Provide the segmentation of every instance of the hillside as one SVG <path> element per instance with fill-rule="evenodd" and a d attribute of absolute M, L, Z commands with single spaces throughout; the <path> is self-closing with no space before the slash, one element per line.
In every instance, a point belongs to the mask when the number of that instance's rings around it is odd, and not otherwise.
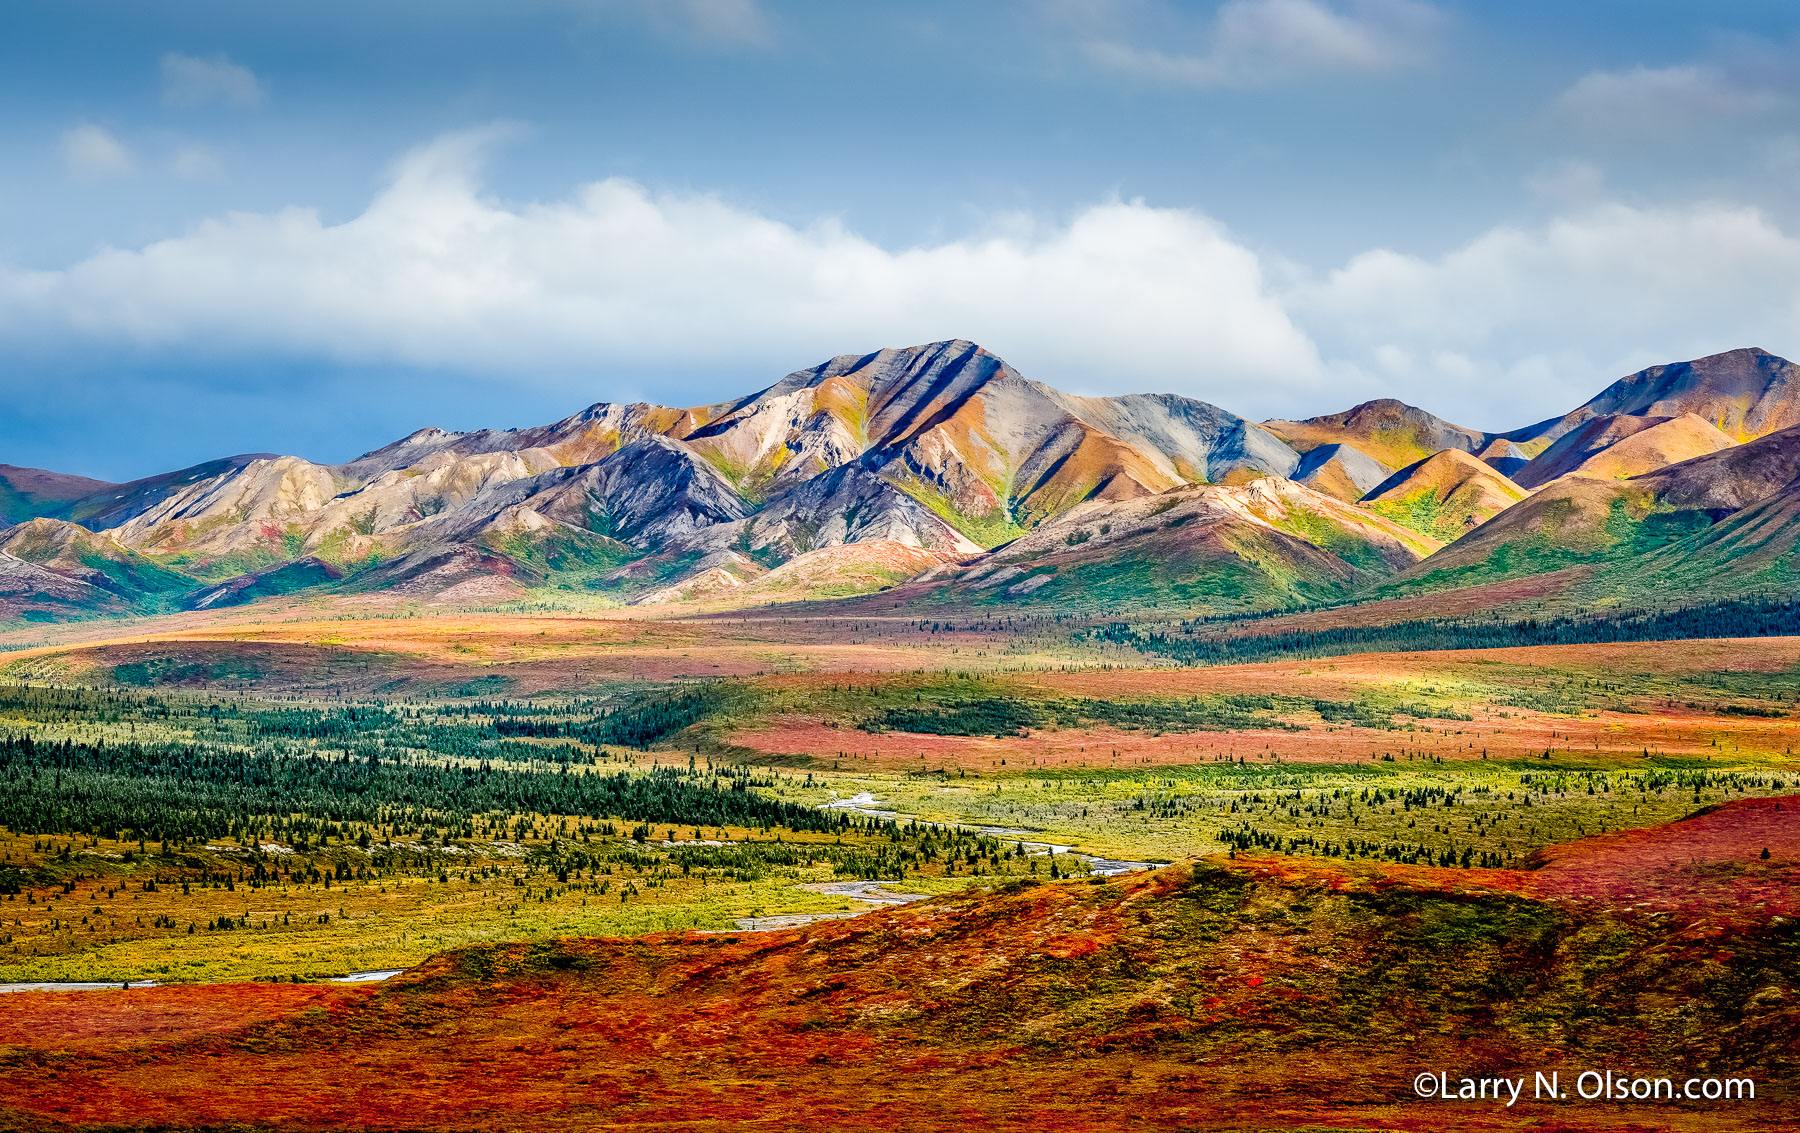
<path fill-rule="evenodd" d="M 1337 499 L 1280 478 L 1262 478 L 1242 487 L 1196 486 L 1117 504 L 1097 501 L 1078 507 L 956 573 L 934 572 L 896 596 L 920 602 L 1049 608 L 1120 613 L 1154 607 L 1170 614 L 1179 611 L 1230 612 L 1284 608 L 1339 597 L 1415 563 L 1439 545 L 1435 540 Z"/>
<path fill-rule="evenodd" d="M 115 485 L 85 477 L 0 464 L 0 526 L 54 513 L 83 497 L 113 489 Z"/>
<path fill-rule="evenodd" d="M 1345 864 L 1313 857 L 1213 858 L 1091 883 L 1012 883 L 787 931 L 545 940 L 452 950 L 377 988 L 242 984 L 129 992 L 130 1012 L 82 1013 L 62 995 L 29 996 L 0 1021 L 1 1120 L 14 1128 L 156 1126 L 460 1129 L 725 1128 L 776 1121 L 788 1129 L 951 1128 L 1084 1131 L 1141 1128 L 1147 1106 L 1159 1125 L 1221 1129 L 1284 1128 L 1493 1129 L 1493 1117 L 1562 1127 L 1571 1108 L 1531 1097 L 1532 1072 L 1573 1074 L 1601 1063 L 1623 1076 L 1694 1067 L 1756 1078 L 1759 1100 L 1706 1111 L 1707 1128 L 1783 1126 L 1782 1097 L 1800 1072 L 1800 1009 L 1792 998 L 1795 839 L 1791 799 L 1747 800 L 1669 826 L 1611 834 L 1553 848 L 1529 871 Z M 1461 1068 L 1477 1050 L 1482 1074 L 1525 1077 L 1517 1107 L 1448 1105 L 1419 1099 L 1409 1086 L 1422 1064 Z M 1641 1129 L 1650 1111 L 1603 1108 L 1583 1117 L 1583 1129 Z"/>
<path fill-rule="evenodd" d="M 1483 450 L 1489 442 L 1489 435 L 1449 423 L 1428 412 L 1393 399 L 1379 399 L 1363 403 L 1343 412 L 1296 421 L 1272 420 L 1264 422 L 1264 427 L 1302 453 L 1324 445 L 1345 443 L 1393 469 L 1408 466 L 1448 448 L 1473 453 Z"/>
<path fill-rule="evenodd" d="M 1688 413 L 1678 417 L 1645 417 L 1613 415 L 1592 418 L 1565 434 L 1519 471 L 1516 482 L 1527 488 L 1537 488 L 1563 475 L 1581 475 L 1601 479 L 1625 479 L 1733 446 L 1739 443 L 1695 414 Z"/>
<path fill-rule="evenodd" d="M 1483 461 L 1458 449 L 1447 449 L 1395 473 L 1367 493 L 1360 503 L 1367 509 L 1443 542 L 1452 542 L 1524 498 L 1527 491 Z"/>

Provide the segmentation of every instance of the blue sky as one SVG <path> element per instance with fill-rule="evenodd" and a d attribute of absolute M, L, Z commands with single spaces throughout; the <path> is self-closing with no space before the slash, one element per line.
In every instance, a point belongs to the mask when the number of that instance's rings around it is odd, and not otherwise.
<path fill-rule="evenodd" d="M 274 4 L 14 1 L 0 19 L 0 461 L 127 479 L 228 452 L 270 450 L 340 461 L 427 423 L 456 428 L 541 423 L 600 399 L 699 404 L 745 392 L 833 354 L 956 336 L 976 338 L 1032 376 L 1081 393 L 1179 391 L 1254 417 L 1330 412 L 1371 396 L 1400 396 L 1473 427 L 1506 428 L 1567 409 L 1631 368 L 1748 344 L 1800 355 L 1800 11 L 1790 4 L 1538 3 L 1468 5 L 1407 0 L 1019 0 L 891 5 L 730 0 L 553 0 Z"/>

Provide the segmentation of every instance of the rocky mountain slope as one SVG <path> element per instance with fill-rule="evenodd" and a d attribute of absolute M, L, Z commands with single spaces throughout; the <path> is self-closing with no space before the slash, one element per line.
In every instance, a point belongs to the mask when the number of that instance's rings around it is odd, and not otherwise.
<path fill-rule="evenodd" d="M 914 572 L 933 599 L 1091 606 L 1104 601 L 1214 609 L 1276 608 L 1350 596 L 1376 588 L 1457 585 L 1662 550 L 1782 491 L 1800 474 L 1789 452 L 1800 409 L 1792 364 L 1760 350 L 1740 350 L 1632 374 L 1566 415 L 1506 433 L 1471 430 L 1394 400 L 1374 400 L 1337 414 L 1258 425 L 1201 401 L 1166 395 L 1078 398 L 1030 380 L 975 343 L 957 340 L 832 358 L 734 402 L 687 408 L 601 403 L 539 428 L 454 433 L 427 428 L 338 466 L 271 454 L 234 456 L 122 485 L 0 466 L 0 501 L 17 527 L 4 554 L 8 616 L 57 616 L 219 606 L 302 592 L 483 606 L 530 596 L 599 602 L 779 602 L 892 588 Z M 1750 545 L 1734 538 L 1705 544 L 1713 558 Z"/>

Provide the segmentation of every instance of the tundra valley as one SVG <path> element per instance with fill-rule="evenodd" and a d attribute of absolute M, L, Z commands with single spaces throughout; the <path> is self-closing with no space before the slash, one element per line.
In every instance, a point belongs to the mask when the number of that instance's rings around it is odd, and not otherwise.
<path fill-rule="evenodd" d="M 543 427 L 454 433 L 428 427 L 341 465 L 247 453 L 123 484 L 0 465 L 0 984 L 33 990 L 0 996 L 0 1130 L 582 1130 L 629 1129 L 1759 1130 L 1800 1126 L 1800 594 L 1800 366 L 1751 347 L 1626 375 L 1558 418 L 1491 433 L 1388 399 L 1302 420 L 1253 421 L 1178 395 L 1076 397 L 1035 381 L 970 341 L 836 357 L 733 402 L 694 408 L 602 403 Z M 1462 1081 L 1524 1080 L 1519 1095 L 1454 1096 Z"/>

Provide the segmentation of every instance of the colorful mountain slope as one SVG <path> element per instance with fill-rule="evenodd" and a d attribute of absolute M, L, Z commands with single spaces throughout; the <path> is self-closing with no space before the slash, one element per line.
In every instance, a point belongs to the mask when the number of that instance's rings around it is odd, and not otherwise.
<path fill-rule="evenodd" d="M 1622 564 L 1597 576 L 1588 592 L 1599 597 L 1640 590 L 1651 576 L 1634 568 L 1640 557 L 1655 554 L 1659 573 L 1688 578 L 1698 589 L 1662 593 L 1660 599 L 1722 596 L 1735 592 L 1736 585 L 1718 573 L 1720 548 L 1709 551 L 1711 567 L 1698 562 L 1689 571 L 1675 568 L 1682 556 L 1708 547 L 1702 535 L 1723 517 L 1774 496 L 1800 475 L 1800 428 L 1791 428 L 1621 481 L 1571 475 L 1557 479 L 1386 585 L 1391 589 L 1438 588 L 1490 582 L 1579 565 Z M 1717 575 L 1718 585 L 1699 585 Z"/>
<path fill-rule="evenodd" d="M 1271 434 L 1215 407 L 1179 397 L 1074 398 L 1024 378 L 991 353 L 961 340 L 829 360 L 738 402 L 686 410 L 600 404 L 543 428 L 458 434 L 429 428 L 337 467 L 287 457 L 239 458 L 124 487 L 111 502 L 85 496 L 76 506 L 123 544 L 221 585 L 311 557 L 348 576 L 380 567 L 367 581 L 396 587 L 418 570 L 438 581 L 420 584 L 428 593 L 466 592 L 469 570 L 493 569 L 495 594 L 540 584 L 589 536 L 630 545 L 629 555 L 601 545 L 608 571 L 582 570 L 583 585 L 627 599 L 716 569 L 744 578 L 824 546 L 877 539 L 959 554 L 1006 542 L 1035 523 L 1089 500 L 1126 500 L 1187 483 L 1293 471 L 1299 458 Z"/>
<path fill-rule="evenodd" d="M 1356 502 L 1393 474 L 1394 470 L 1349 444 L 1332 443 L 1318 446 L 1304 453 L 1292 477 L 1297 482 L 1347 502 Z"/>
<path fill-rule="evenodd" d="M 231 456 L 122 484 L 109 486 L 70 502 L 50 517 L 74 522 L 93 531 L 106 531 L 130 521 L 174 493 L 201 482 L 229 474 L 254 462 L 278 459 L 275 455 L 266 453 Z"/>
<path fill-rule="evenodd" d="M 1448 448 L 1474 453 L 1488 446 L 1490 435 L 1449 423 L 1426 411 L 1393 399 L 1376 399 L 1343 412 L 1296 421 L 1274 420 L 1264 422 L 1264 427 L 1302 453 L 1332 443 L 1347 443 L 1391 468 L 1403 468 Z"/>
<path fill-rule="evenodd" d="M 1445 543 L 1456 540 L 1525 497 L 1526 490 L 1478 458 L 1457 449 L 1445 449 L 1396 473 L 1363 496 L 1362 507 Z"/>
<path fill-rule="evenodd" d="M 1768 498 L 1800 474 L 1800 426 L 1769 434 L 1742 445 L 1695 458 L 1637 477 L 1637 482 L 1655 494 L 1660 503 L 1673 508 L 1709 510 L 1719 512 L 1738 509 Z"/>
<path fill-rule="evenodd" d="M 1144 609 L 1222 612 L 1284 608 L 1338 597 L 1413 564 L 1440 545 L 1436 540 L 1297 483 L 1270 477 L 1242 486 L 1194 486 L 1120 503 L 1094 501 L 1074 509 L 958 572 L 928 576 L 906 595 L 920 601 L 998 605 L 1021 604 L 1094 612 Z"/>
<path fill-rule="evenodd" d="M 1555 439 L 1587 421 L 1602 416 L 1678 417 L 1691 412 L 1737 441 L 1745 441 L 1800 424 L 1800 366 L 1758 348 L 1742 348 L 1690 361 L 1650 367 L 1617 381 L 1588 402 L 1562 417 L 1504 435 Z"/>
<path fill-rule="evenodd" d="M 76 583 L 108 596 L 105 606 L 141 610 L 160 609 L 195 585 L 195 579 L 170 569 L 126 547 L 109 536 L 95 534 L 74 523 L 39 517 L 0 532 L 0 553 Z"/>
<path fill-rule="evenodd" d="M 1800 584 L 1800 480 L 1796 480 L 1762 501 L 1735 512 L 1723 520 L 1653 554 L 1631 567 L 1620 566 L 1617 572 L 1643 584 L 1659 587 L 1663 593 L 1710 598 L 1754 595 L 1791 596 Z"/>
<path fill-rule="evenodd" d="M 744 579 L 746 573 L 717 565 L 704 574 L 636 599 L 638 605 L 701 601 L 710 607 L 727 608 L 842 599 L 890 589 L 932 570 L 959 565 L 969 560 L 970 555 L 929 549 L 888 539 L 826 545 L 799 555 L 765 573 Z"/>
<path fill-rule="evenodd" d="M 131 609 L 118 595 L 73 577 L 68 577 L 0 551 L 0 620 L 55 621 L 90 616 L 127 613 Z"/>
<path fill-rule="evenodd" d="M 1093 591 L 1136 601 L 1151 593 L 1212 608 L 1280 607 L 1398 578 L 1401 586 L 1495 579 L 1654 551 L 1772 495 L 1795 478 L 1782 423 L 1800 418 L 1792 364 L 1752 349 L 1635 373 L 1567 415 L 1508 433 L 1478 433 L 1394 400 L 1371 401 L 1335 415 L 1257 425 L 1211 405 L 1175 396 L 1074 397 L 1027 379 L 979 345 L 956 340 L 830 359 L 738 401 L 686 409 L 602 403 L 540 428 L 452 433 L 429 428 L 338 466 L 286 456 L 238 456 L 119 486 L 27 470 L 0 470 L 0 505 L 76 523 L 147 562 L 207 584 L 190 602 L 328 588 L 337 594 L 490 603 L 548 587 L 615 602 L 735 589 L 821 549 L 860 543 L 901 544 L 908 562 L 1000 549 L 993 561 L 1007 566 L 1032 547 L 1098 575 L 1103 554 L 1118 553 L 1121 583 Z M 1195 523 L 1211 542 L 1139 547 L 1100 539 L 1079 551 L 1057 540 L 1098 529 L 1108 508 L 1125 524 L 1176 488 L 1246 486 L 1267 477 L 1295 477 L 1314 496 L 1366 504 L 1349 525 L 1405 524 L 1415 557 L 1449 541 L 1426 565 L 1393 562 L 1371 575 L 1360 549 L 1348 554 L 1279 522 Z M 78 610 L 84 594 L 110 613 L 139 599 L 59 587 L 61 611 Z M 1322 532 L 1345 523 L 1307 502 L 1295 514 L 1325 516 Z M 1619 484 L 1617 491 L 1563 485 L 1569 477 Z"/>
<path fill-rule="evenodd" d="M 1562 475 L 1581 475 L 1604 479 L 1624 479 L 1733 446 L 1738 442 L 1691 412 L 1676 418 L 1616 415 L 1591 418 L 1565 434 L 1521 470 L 1515 481 L 1526 488 L 1538 488 Z"/>
<path fill-rule="evenodd" d="M 118 486 L 103 481 L 38 469 L 0 464 L 0 526 L 56 513 L 83 497 L 113 489 Z"/>
<path fill-rule="evenodd" d="M 1528 464 L 1531 458 L 1524 449 L 1514 442 L 1501 438 L 1495 438 L 1474 454 L 1501 474 L 1516 480 L 1516 473 Z"/>

